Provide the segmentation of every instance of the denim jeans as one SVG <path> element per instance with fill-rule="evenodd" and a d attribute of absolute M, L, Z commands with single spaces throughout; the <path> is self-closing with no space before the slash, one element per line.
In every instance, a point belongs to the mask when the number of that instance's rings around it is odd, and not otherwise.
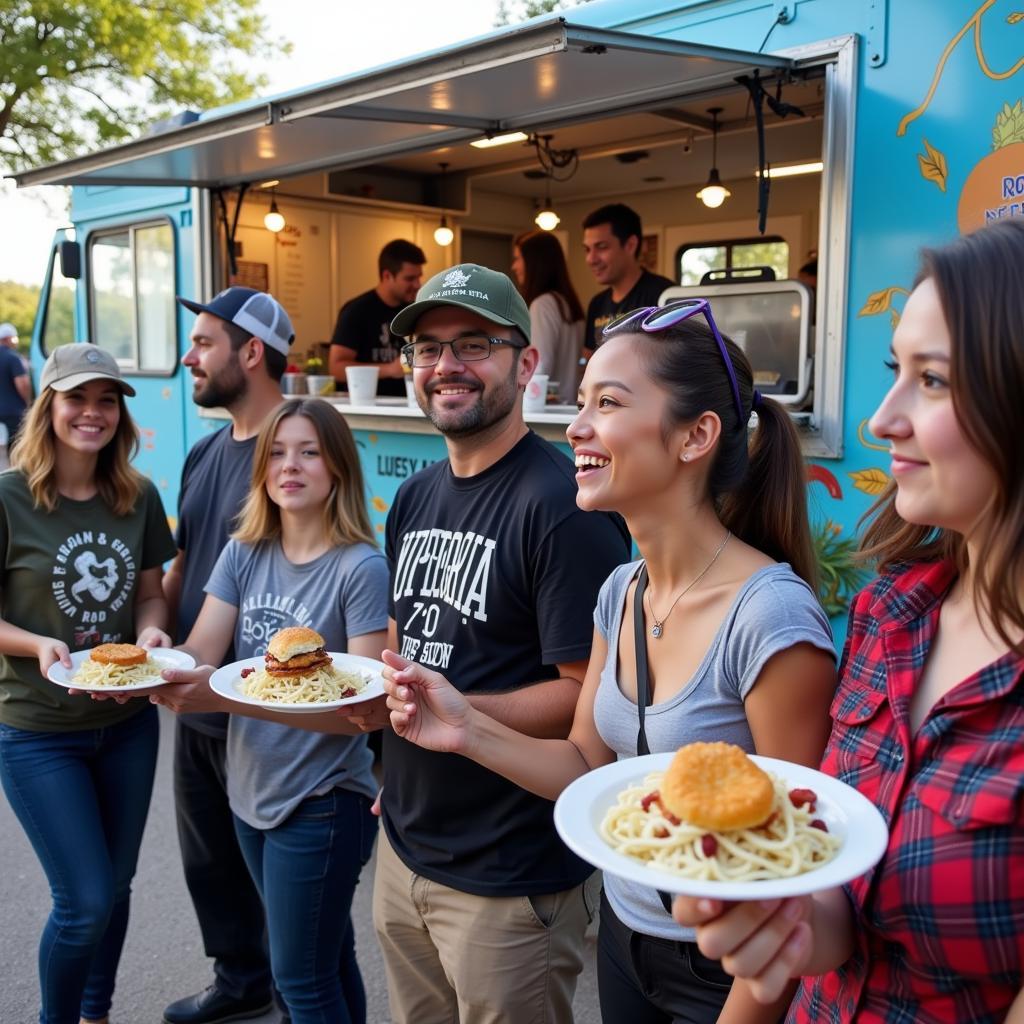
<path fill-rule="evenodd" d="M 240 849 L 226 790 L 226 738 L 208 736 L 177 718 L 174 759 L 174 783 L 177 826 L 185 878 L 200 927 L 206 956 L 212 957 L 217 988 L 230 999 L 256 1001 L 270 998 L 271 975 L 266 945 L 263 907 Z"/>
<path fill-rule="evenodd" d="M 78 1024 L 79 1016 L 100 1020 L 108 1015 L 128 919 L 130 891 L 150 801 L 158 743 L 157 708 L 147 705 L 141 712 L 113 726 L 62 733 L 28 731 L 0 724 L 0 780 L 13 810 L 29 838 L 49 882 L 53 904 L 40 941 L 38 961 L 41 991 L 40 1024 Z"/>
<path fill-rule="evenodd" d="M 234 817 L 240 845 L 265 907 L 274 982 L 287 1007 L 293 1024 L 366 1024 L 365 994 L 356 958 L 350 908 L 361 870 L 369 859 L 378 827 L 367 797 L 337 787 L 325 795 L 307 799 L 283 823 L 272 829 L 259 830 Z"/>

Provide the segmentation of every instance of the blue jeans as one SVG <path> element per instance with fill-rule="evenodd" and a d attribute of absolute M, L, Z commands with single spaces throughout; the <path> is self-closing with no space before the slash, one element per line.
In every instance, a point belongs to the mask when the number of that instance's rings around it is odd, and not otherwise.
<path fill-rule="evenodd" d="M 0 724 L 0 782 L 38 857 L 50 885 L 53 905 L 41 937 L 38 959 L 41 990 L 40 1024 L 78 1024 L 79 1016 L 97 1020 L 108 1016 L 129 913 L 130 889 L 150 802 L 158 743 L 157 708 L 148 706 L 130 718 L 111 727 L 62 733 L 28 731 Z"/>
<path fill-rule="evenodd" d="M 365 993 L 356 958 L 350 908 L 361 870 L 369 859 L 376 835 L 377 819 L 371 814 L 369 798 L 337 787 L 326 795 L 306 799 L 280 826 L 266 830 L 255 829 L 235 816 L 235 825 L 243 855 L 265 905 L 273 978 L 294 1024 L 365 1024 Z"/>

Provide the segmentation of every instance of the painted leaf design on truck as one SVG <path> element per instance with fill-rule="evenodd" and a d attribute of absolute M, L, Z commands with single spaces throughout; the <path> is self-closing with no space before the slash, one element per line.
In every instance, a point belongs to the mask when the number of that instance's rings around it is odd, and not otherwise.
<path fill-rule="evenodd" d="M 890 478 L 886 472 L 879 468 L 869 468 L 864 470 L 852 471 L 848 474 L 853 481 L 855 488 L 872 496 L 876 496 L 882 493 L 888 485 Z"/>
<path fill-rule="evenodd" d="M 930 144 L 926 139 L 922 139 L 927 154 L 917 154 L 921 174 L 927 180 L 935 182 L 942 192 L 946 192 L 946 183 L 948 170 L 945 156 Z"/>

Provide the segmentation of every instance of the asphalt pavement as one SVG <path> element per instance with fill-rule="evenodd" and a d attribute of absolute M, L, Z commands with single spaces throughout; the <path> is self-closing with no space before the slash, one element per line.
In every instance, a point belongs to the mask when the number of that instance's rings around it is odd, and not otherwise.
<path fill-rule="evenodd" d="M 111 1024 L 160 1024 L 163 1008 L 173 1000 L 202 988 L 212 980 L 212 971 L 203 952 L 199 932 L 183 878 L 174 821 L 171 769 L 173 715 L 161 708 L 161 745 L 155 788 L 134 886 L 131 919 L 119 973 Z M 7 801 L 0 795 L 0 1002 L 0 1024 L 33 1024 L 38 1021 L 37 942 L 49 908 L 49 894 L 43 873 Z M 369 1024 L 386 1024 L 389 1020 L 383 968 L 372 926 L 370 906 L 372 863 L 365 871 L 355 896 L 354 913 L 358 955 L 367 990 Z M 585 970 L 578 985 L 574 1009 L 576 1024 L 600 1024 L 594 968 L 595 929 L 588 931 Z M 280 1016 L 275 1013 L 252 1019 L 259 1024 L 276 1024 Z"/>

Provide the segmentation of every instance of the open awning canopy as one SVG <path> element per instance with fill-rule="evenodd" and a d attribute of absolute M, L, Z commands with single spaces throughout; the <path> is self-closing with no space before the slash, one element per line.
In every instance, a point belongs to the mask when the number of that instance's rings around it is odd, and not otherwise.
<path fill-rule="evenodd" d="M 401 61 L 277 97 L 206 115 L 195 122 L 101 151 L 13 175 L 20 186 L 55 184 L 224 187 L 319 170 L 351 167 L 516 130 L 533 131 L 633 112 L 733 85 L 736 78 L 759 69 L 763 75 L 789 70 L 795 62 L 785 58 L 572 24 L 559 17 L 484 36 L 431 54 Z"/>

